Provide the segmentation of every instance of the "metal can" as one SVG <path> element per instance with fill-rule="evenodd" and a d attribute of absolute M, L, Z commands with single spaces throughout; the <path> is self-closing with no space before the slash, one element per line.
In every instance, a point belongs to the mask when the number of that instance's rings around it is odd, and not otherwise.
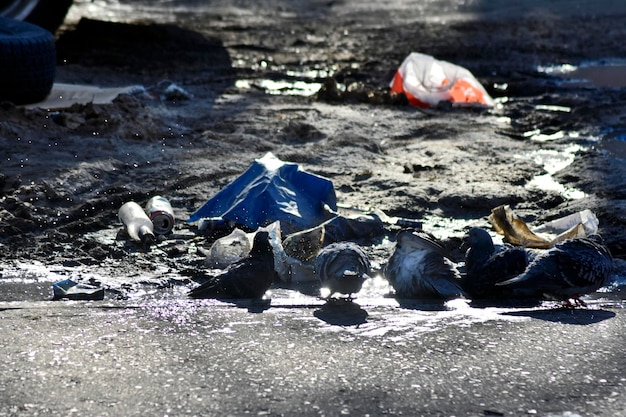
<path fill-rule="evenodd" d="M 161 235 L 169 233 L 173 228 L 175 221 L 173 210 L 168 200 L 161 196 L 158 195 L 153 197 L 147 202 L 145 210 L 153 224 L 155 233 Z"/>

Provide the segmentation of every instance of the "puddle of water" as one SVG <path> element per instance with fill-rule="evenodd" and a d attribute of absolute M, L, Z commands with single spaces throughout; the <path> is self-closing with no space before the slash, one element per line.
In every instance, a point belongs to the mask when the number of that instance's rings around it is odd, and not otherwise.
<path fill-rule="evenodd" d="M 563 131 L 559 131 L 552 134 L 543 134 L 539 128 L 535 130 L 527 131 L 523 133 L 523 136 L 529 138 L 534 141 L 540 142 L 544 142 L 553 141 L 561 139 L 565 137 L 565 133 Z"/>
<path fill-rule="evenodd" d="M 324 79 L 332 76 L 337 70 L 337 66 L 332 66 L 326 69 L 311 69 L 299 71 L 285 70 L 285 74 L 290 77 L 300 78 L 315 79 Z"/>
<path fill-rule="evenodd" d="M 62 267 L 50 269 L 52 268 L 38 261 L 32 261 L 28 263 L 18 261 L 11 264 L 0 263 L 0 282 L 19 282 L 23 283 L 42 282 L 54 282 L 58 280 L 67 278 L 62 273 Z"/>
<path fill-rule="evenodd" d="M 568 166 L 574 161 L 576 152 L 583 148 L 579 145 L 571 145 L 559 150 L 541 149 L 522 156 L 518 155 L 515 157 L 526 159 L 531 159 L 536 163 L 542 166 L 547 173 L 542 175 L 535 176 L 525 187 L 532 189 L 534 188 L 546 191 L 555 191 L 567 199 L 571 200 L 584 198 L 586 194 L 580 190 L 565 186 L 555 181 L 552 175 Z"/>
<path fill-rule="evenodd" d="M 0 303 L 13 303 L 27 300 L 30 301 L 36 301 L 49 300 L 52 295 L 52 282 L 63 279 L 58 270 L 51 270 L 40 262 L 34 261 L 31 263 L 16 262 L 14 265 L 0 264 Z"/>
<path fill-rule="evenodd" d="M 379 275 L 377 275 L 365 281 L 361 290 L 358 294 L 367 297 L 384 297 L 392 292 L 393 288 L 387 280 Z"/>
<path fill-rule="evenodd" d="M 264 79 L 250 80 L 243 79 L 235 81 L 235 87 L 241 89 L 250 89 L 254 87 L 262 90 L 271 95 L 291 95 L 308 97 L 317 93 L 322 86 L 322 84 L 317 82 L 312 82 L 299 80 L 295 81 L 277 80 Z"/>
<path fill-rule="evenodd" d="M 572 188 L 567 187 L 555 181 L 553 177 L 549 174 L 535 176 L 526 186 L 528 188 L 533 188 L 540 189 L 546 191 L 554 191 L 561 195 L 569 200 L 575 200 L 584 198 L 586 195 L 585 193 L 579 190 Z"/>
<path fill-rule="evenodd" d="M 571 112 L 572 109 L 570 107 L 555 105 L 551 105 L 539 104 L 534 107 L 538 110 L 556 112 L 563 112 L 567 113 Z"/>
<path fill-rule="evenodd" d="M 569 85 L 579 87 L 616 88 L 626 87 L 626 61 L 622 59 L 605 59 L 607 60 L 583 62 L 579 65 L 566 64 L 543 67 L 538 67 L 538 71 L 549 75 L 553 75 L 562 78 Z"/>
<path fill-rule="evenodd" d="M 325 68 L 315 68 L 303 69 L 299 71 L 290 70 L 283 67 L 272 67 L 272 70 L 280 72 L 284 74 L 285 79 L 240 79 L 235 82 L 235 87 L 241 89 L 249 89 L 254 88 L 262 90 L 271 95 L 291 95 L 308 97 L 317 93 L 323 85 L 323 80 L 333 75 L 338 69 L 333 66 Z M 264 70 L 268 69 L 269 64 L 263 61 L 257 66 L 252 67 L 253 70 Z"/>
<path fill-rule="evenodd" d="M 570 165 L 574 161 L 576 152 L 580 151 L 583 148 L 579 145 L 571 145 L 559 150 L 542 149 L 533 152 L 528 156 L 536 163 L 542 165 L 545 170 L 550 174 L 553 174 L 561 170 Z"/>
<path fill-rule="evenodd" d="M 431 308 L 419 308 L 401 308 L 396 300 L 390 298 L 388 308 L 380 307 L 375 310 L 364 304 L 357 301 L 367 312 L 367 318 L 357 326 L 327 326 L 320 323 L 318 330 L 325 332 L 337 332 L 365 337 L 381 337 L 391 342 L 405 342 L 419 338 L 423 333 L 437 331 L 451 327 L 470 327 L 478 324 L 490 322 L 503 322 L 516 323 L 526 321 L 531 319 L 524 313 L 545 310 L 549 306 L 543 306 L 527 308 L 507 308 L 493 307 L 475 308 L 470 306 L 467 300 L 460 299 L 452 300 Z"/>
<path fill-rule="evenodd" d="M 534 130 L 526 131 L 522 135 L 527 138 L 533 141 L 538 142 L 549 142 L 558 140 L 563 139 L 575 139 L 580 137 L 579 132 L 572 132 L 558 131 L 551 134 L 542 133 L 542 132 L 539 128 Z M 540 105 L 535 107 L 539 109 Z"/>
<path fill-rule="evenodd" d="M 604 133 L 602 140 L 599 146 L 602 149 L 609 152 L 616 157 L 623 159 L 626 158 L 626 130 L 621 129 L 610 129 Z"/>
<path fill-rule="evenodd" d="M 443 240 L 455 237 L 463 237 L 468 229 L 474 226 L 478 226 L 476 219 L 447 218 L 439 217 L 435 215 L 425 215 L 421 220 L 423 224 L 423 229 L 426 230 L 434 235 L 438 238 Z"/>

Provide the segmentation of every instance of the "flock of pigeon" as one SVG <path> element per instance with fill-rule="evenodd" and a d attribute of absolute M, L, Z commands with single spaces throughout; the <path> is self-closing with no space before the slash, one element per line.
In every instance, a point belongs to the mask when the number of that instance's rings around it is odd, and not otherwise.
<path fill-rule="evenodd" d="M 462 297 L 474 300 L 532 299 L 539 300 L 547 299 L 561 301 L 568 306 L 584 306 L 581 296 L 591 293 L 608 284 L 613 265 L 611 254 L 599 235 L 569 239 L 544 250 L 539 250 L 507 245 L 495 245 L 489 233 L 484 229 L 472 228 L 465 237 L 462 249 L 466 249 L 464 262 L 456 262 L 440 242 L 424 231 L 407 229 L 398 232 L 394 251 L 382 273 L 393 287 L 397 298 L 407 298 L 447 300 Z M 275 276 L 274 259 L 268 232 L 261 231 L 255 234 L 252 250 L 248 256 L 230 265 L 218 275 L 212 276 L 188 294 L 195 298 L 261 298 L 272 284 Z M 348 299 L 360 291 L 371 270 L 370 262 L 362 249 L 354 242 L 337 242 L 322 248 L 315 258 L 315 271 L 321 286 L 329 291 L 329 298 L 337 293 L 347 295 Z"/>

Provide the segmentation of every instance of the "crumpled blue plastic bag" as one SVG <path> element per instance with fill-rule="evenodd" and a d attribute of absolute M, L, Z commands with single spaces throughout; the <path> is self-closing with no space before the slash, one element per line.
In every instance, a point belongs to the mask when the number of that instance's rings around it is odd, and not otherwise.
<path fill-rule="evenodd" d="M 333 211 L 337 210 L 335 190 L 331 181 L 323 177 L 301 170 L 297 164 L 284 162 L 270 152 L 261 158 L 256 160 L 245 172 L 210 199 L 206 203 L 190 216 L 188 222 L 193 222 L 205 218 L 220 218 L 254 230 L 280 220 L 281 230 L 287 234 L 313 227 L 327 220 L 333 216 L 324 206 Z"/>

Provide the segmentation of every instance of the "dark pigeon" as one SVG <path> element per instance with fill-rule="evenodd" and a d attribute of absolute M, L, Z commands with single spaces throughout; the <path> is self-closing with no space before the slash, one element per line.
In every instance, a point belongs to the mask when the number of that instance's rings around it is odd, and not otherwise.
<path fill-rule="evenodd" d="M 401 230 L 396 237 L 396 247 L 384 271 L 385 276 L 394 288 L 398 298 L 451 299 L 466 296 L 460 284 L 460 273 L 444 247 L 431 236 L 424 232 L 409 230 Z"/>
<path fill-rule="evenodd" d="M 470 246 L 466 253 L 465 264 L 466 270 L 461 280 L 462 287 L 472 299 L 487 299 L 513 295 L 507 294 L 509 290 L 495 284 L 517 276 L 525 271 L 533 255 L 531 251 L 524 248 L 507 245 L 496 247 L 490 235 L 486 230 L 479 228 L 471 228 L 466 237 L 464 245 Z"/>
<path fill-rule="evenodd" d="M 265 231 L 258 231 L 254 237 L 253 246 L 248 256 L 233 263 L 217 275 L 209 277 L 209 280 L 188 292 L 190 297 L 195 298 L 236 299 L 245 298 L 257 299 L 262 297 L 272 284 L 275 276 L 273 251 L 269 239 L 269 233 Z"/>
<path fill-rule="evenodd" d="M 322 288 L 326 288 L 330 291 L 329 297 L 336 293 L 347 294 L 349 299 L 354 294 L 360 291 L 365 280 L 369 277 L 371 266 L 369 259 L 358 244 L 351 242 L 336 242 L 328 245 L 319 252 L 315 260 L 315 270 L 320 282 Z"/>
<path fill-rule="evenodd" d="M 583 295 L 591 293 L 608 284 L 610 275 L 613 269 L 613 258 L 600 235 L 592 235 L 588 237 L 580 237 L 566 240 L 541 253 L 530 263 L 525 272 L 516 277 L 497 284 L 499 286 L 511 291 L 516 295 L 528 297 L 541 297 L 565 302 L 568 305 L 586 305 L 580 298 Z"/>

